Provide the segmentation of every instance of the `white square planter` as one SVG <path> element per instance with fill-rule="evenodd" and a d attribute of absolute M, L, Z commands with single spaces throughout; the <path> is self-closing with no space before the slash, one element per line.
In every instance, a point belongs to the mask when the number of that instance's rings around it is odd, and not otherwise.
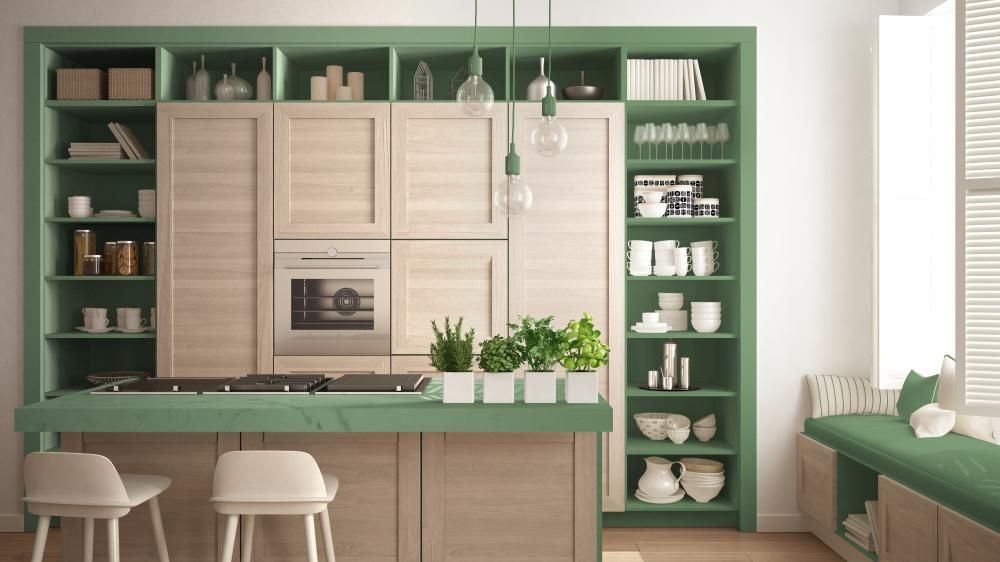
<path fill-rule="evenodd" d="M 556 373 L 553 371 L 537 372 L 529 371 L 525 373 L 524 382 L 524 403 L 556 403 Z"/>
<path fill-rule="evenodd" d="M 514 403 L 514 372 L 484 372 L 484 384 L 483 403 Z"/>
<path fill-rule="evenodd" d="M 475 377 L 474 372 L 443 372 L 443 403 L 474 403 L 475 399 Z"/>
<path fill-rule="evenodd" d="M 566 403 L 598 403 L 598 371 L 574 372 L 571 371 L 566 373 L 565 393 Z"/>

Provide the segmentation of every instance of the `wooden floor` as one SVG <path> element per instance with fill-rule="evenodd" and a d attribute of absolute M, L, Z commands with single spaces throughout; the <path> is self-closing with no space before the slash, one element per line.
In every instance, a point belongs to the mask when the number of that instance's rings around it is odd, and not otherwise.
<path fill-rule="evenodd" d="M 603 534 L 604 562 L 838 562 L 842 559 L 809 533 L 744 533 L 720 529 L 606 529 Z M 29 562 L 34 535 L 25 533 L 0 533 L 0 562 Z M 59 560 L 59 530 L 54 528 L 50 533 L 44 562 L 55 562 Z"/>

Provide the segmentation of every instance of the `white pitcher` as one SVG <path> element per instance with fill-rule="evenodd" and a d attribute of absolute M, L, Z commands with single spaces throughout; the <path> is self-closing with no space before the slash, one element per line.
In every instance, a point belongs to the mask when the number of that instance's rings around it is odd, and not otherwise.
<path fill-rule="evenodd" d="M 649 497 L 662 498 L 674 495 L 679 489 L 679 478 L 684 476 L 686 470 L 683 464 L 679 462 L 673 462 L 660 457 L 645 457 L 647 469 L 638 482 L 638 488 Z M 672 465 L 680 465 L 680 473 L 676 478 L 672 471 Z"/>

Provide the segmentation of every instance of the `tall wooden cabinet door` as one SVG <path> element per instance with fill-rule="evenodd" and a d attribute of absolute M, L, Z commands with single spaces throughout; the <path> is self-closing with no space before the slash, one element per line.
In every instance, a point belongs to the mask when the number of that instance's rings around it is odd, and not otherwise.
<path fill-rule="evenodd" d="M 820 523 L 831 532 L 837 531 L 837 452 L 804 435 L 800 434 L 798 438 L 797 461 L 797 498 L 799 508 L 808 516 Z"/>
<path fill-rule="evenodd" d="M 426 354 L 433 339 L 431 320 L 437 320 L 442 331 L 445 316 L 456 322 L 460 317 L 464 318 L 463 330 L 475 329 L 477 342 L 499 334 L 506 334 L 508 300 L 507 269 L 507 242 L 487 240 L 452 241 L 451 240 L 392 241 L 391 337 L 393 354 Z"/>
<path fill-rule="evenodd" d="M 939 547 L 938 562 L 995 562 L 1000 556 L 1000 534 L 950 509 L 943 507 L 939 507 L 938 514 L 938 543 Z"/>
<path fill-rule="evenodd" d="M 323 104 L 279 103 L 274 106 L 275 137 L 274 184 L 275 193 L 274 226 L 275 238 L 389 238 L 389 127 L 390 111 L 388 103 L 349 103 Z"/>
<path fill-rule="evenodd" d="M 158 104 L 157 129 L 157 246 L 157 301 L 158 305 L 157 370 L 158 376 L 236 376 L 256 371 L 271 372 L 273 340 L 272 315 L 273 244 L 272 105 L 259 103 Z"/>
<path fill-rule="evenodd" d="M 493 186 L 504 177 L 504 159 L 506 152 L 505 104 L 495 104 L 493 110 L 480 117 L 467 117 L 456 104 L 393 103 L 392 111 L 392 238 L 436 238 L 507 238 L 507 220 L 493 206 Z"/>
<path fill-rule="evenodd" d="M 938 562 L 938 504 L 926 497 L 880 474 L 878 478 L 879 540 L 879 548 L 878 557 L 881 562 Z"/>
<path fill-rule="evenodd" d="M 430 377 L 438 377 L 442 375 L 432 366 L 428 355 L 393 355 L 390 362 L 391 366 L 391 372 L 394 374 L 421 374 Z"/>
<path fill-rule="evenodd" d="M 608 366 L 601 369 L 600 390 L 615 410 L 614 430 L 604 438 L 604 482 L 603 487 L 604 509 L 608 511 L 624 511 L 625 490 L 624 415 L 624 271 L 623 266 L 625 199 L 623 181 L 624 111 L 621 103 L 560 104 L 558 120 L 567 128 L 570 140 L 564 151 L 555 158 L 542 157 L 528 148 L 530 132 L 541 118 L 539 104 L 518 106 L 518 143 L 526 148 L 521 152 L 523 169 L 528 170 L 535 203 L 529 213 L 510 218 L 510 318 L 513 323 L 521 315 L 540 317 L 553 315 L 560 326 L 588 311 L 613 351 Z"/>
<path fill-rule="evenodd" d="M 346 374 L 388 374 L 390 370 L 390 358 L 386 356 L 274 356 L 274 372 L 284 374 L 310 374 L 321 373 L 328 376 L 338 376 Z"/>

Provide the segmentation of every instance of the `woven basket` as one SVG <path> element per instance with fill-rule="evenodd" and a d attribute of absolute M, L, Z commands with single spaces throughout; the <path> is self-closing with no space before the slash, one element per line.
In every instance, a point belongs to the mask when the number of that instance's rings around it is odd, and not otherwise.
<path fill-rule="evenodd" d="M 108 68 L 108 99 L 115 100 L 153 100 L 153 91 L 152 68 Z"/>
<path fill-rule="evenodd" d="M 92 100 L 107 99 L 107 76 L 105 72 L 99 69 L 56 69 L 56 100 Z"/>

